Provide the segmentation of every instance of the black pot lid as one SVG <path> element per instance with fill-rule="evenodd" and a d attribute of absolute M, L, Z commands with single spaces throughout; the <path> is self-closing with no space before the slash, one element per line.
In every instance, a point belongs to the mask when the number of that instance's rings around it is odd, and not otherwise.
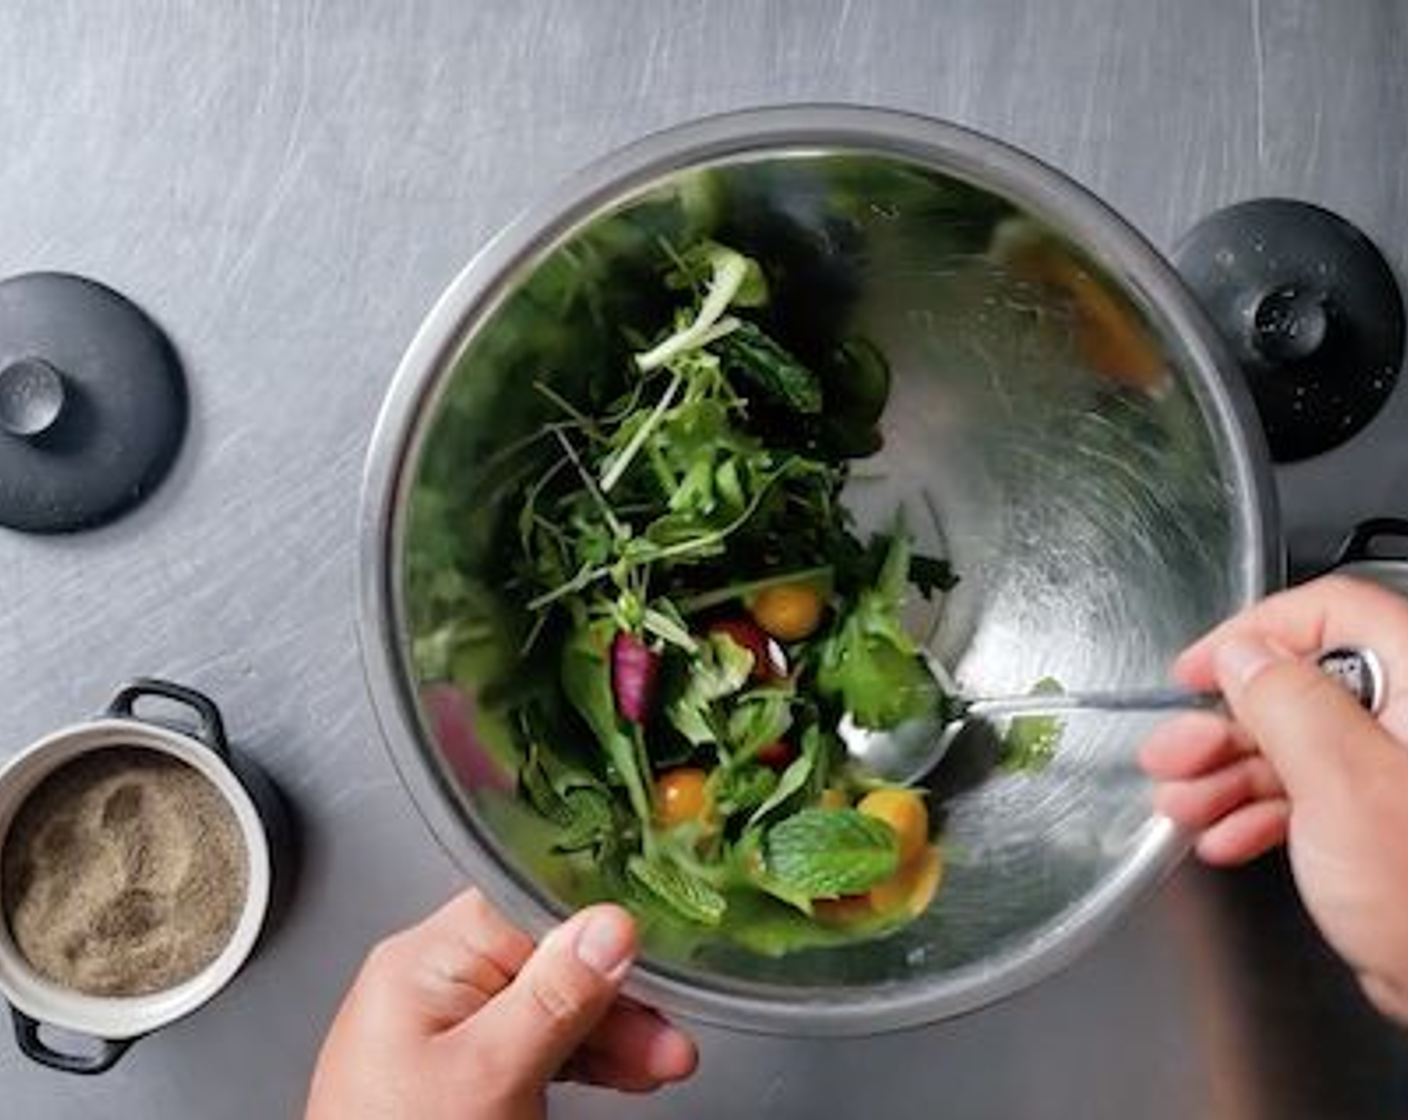
<path fill-rule="evenodd" d="M 1384 404 L 1396 381 L 1404 351 L 1404 307 L 1392 271 L 1371 241 L 1347 220 L 1317 206 L 1287 199 L 1263 199 L 1238 204 L 1217 212 L 1193 228 L 1175 250 L 1176 265 L 1234 351 L 1254 397 L 1273 457 L 1280 462 L 1305 458 L 1335 447 L 1361 430 Z"/>
<path fill-rule="evenodd" d="M 165 335 L 141 309 L 113 290 L 89 279 L 61 273 L 31 273 L 0 281 L 0 525 L 33 532 L 71 531 L 101 524 L 136 504 L 154 488 L 174 460 L 188 417 L 186 395 L 179 361 Z"/>

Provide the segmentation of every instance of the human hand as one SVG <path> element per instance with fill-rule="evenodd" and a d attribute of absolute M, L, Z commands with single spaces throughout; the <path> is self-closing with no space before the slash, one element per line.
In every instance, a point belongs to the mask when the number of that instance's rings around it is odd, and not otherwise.
<path fill-rule="evenodd" d="M 614 905 L 591 906 L 550 932 L 539 945 L 509 923 L 475 890 L 467 890 L 416 927 L 390 937 L 373 948 L 337 1015 L 320 1054 L 307 1109 L 307 1120 L 521 1120 L 545 1116 L 545 1088 L 556 1078 L 644 1093 L 689 1076 L 698 1060 L 694 1043 L 655 1013 L 617 995 L 636 951 L 635 928 L 628 914 Z"/>
<path fill-rule="evenodd" d="M 1155 781 L 1155 806 L 1168 817 L 1198 833 L 1197 852 L 1208 863 L 1230 865 L 1245 862 L 1286 841 L 1296 882 L 1307 909 L 1333 948 L 1356 970 L 1367 996 L 1385 1013 L 1408 1023 L 1408 736 L 1408 601 L 1376 586 L 1334 575 L 1272 597 L 1223 624 L 1185 651 L 1175 664 L 1174 676 L 1191 689 L 1221 689 L 1231 718 L 1205 711 L 1179 716 L 1156 729 L 1142 749 L 1140 762 Z M 1380 657 L 1387 681 L 1386 703 L 1376 719 L 1313 663 L 1316 654 L 1338 646 L 1368 647 Z"/>

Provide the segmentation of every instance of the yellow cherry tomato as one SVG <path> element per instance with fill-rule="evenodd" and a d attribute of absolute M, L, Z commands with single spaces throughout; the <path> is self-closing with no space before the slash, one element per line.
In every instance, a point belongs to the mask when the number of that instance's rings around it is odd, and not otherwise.
<path fill-rule="evenodd" d="M 869 895 L 864 893 L 828 899 L 817 899 L 812 902 L 812 912 L 815 919 L 826 925 L 846 925 L 856 923 L 874 917 L 874 913 Z"/>
<path fill-rule="evenodd" d="M 902 867 L 888 878 L 873 886 L 868 893 L 870 905 L 879 915 L 897 915 L 902 913 L 915 918 L 927 908 L 937 891 L 943 876 L 943 863 L 941 854 L 936 846 L 928 846 L 918 857 Z"/>
<path fill-rule="evenodd" d="M 819 803 L 820 808 L 830 810 L 846 809 L 851 805 L 845 792 L 834 787 L 828 787 L 822 793 Z"/>
<path fill-rule="evenodd" d="M 1082 359 L 1096 372 L 1138 389 L 1155 390 L 1169 382 L 1169 367 L 1134 307 L 1086 270 L 1085 266 L 1053 245 L 1040 242 L 1009 254 L 1006 264 L 1015 274 L 1050 287 L 1071 300 L 1074 312 L 1074 341 Z"/>
<path fill-rule="evenodd" d="M 922 797 L 916 791 L 897 789 L 880 789 L 867 794 L 856 807 L 862 813 L 884 821 L 895 831 L 898 839 L 899 862 L 902 867 L 919 856 L 927 846 L 929 825 L 928 814 Z"/>
<path fill-rule="evenodd" d="M 791 583 L 771 586 L 759 591 L 753 599 L 749 608 L 754 619 L 761 628 L 775 639 L 785 642 L 799 641 L 813 634 L 820 624 L 823 610 L 822 597 L 816 587 L 805 583 Z"/>
<path fill-rule="evenodd" d="M 701 768 L 683 767 L 668 771 L 660 776 L 655 783 L 655 812 L 659 822 L 668 828 L 688 821 L 701 819 L 707 810 L 706 775 Z"/>

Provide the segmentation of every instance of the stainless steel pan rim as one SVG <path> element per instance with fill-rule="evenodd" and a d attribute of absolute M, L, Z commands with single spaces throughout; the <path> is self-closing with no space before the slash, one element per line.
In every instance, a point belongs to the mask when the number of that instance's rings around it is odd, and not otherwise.
<path fill-rule="evenodd" d="M 1281 582 L 1282 558 L 1269 462 L 1248 396 L 1214 331 L 1170 266 L 1138 233 L 1089 192 L 1033 157 L 976 132 L 916 115 L 858 106 L 806 105 L 748 110 L 711 117 L 657 133 L 600 160 L 550 192 L 485 246 L 451 283 L 422 324 L 400 363 L 372 436 L 359 508 L 359 634 L 367 683 L 394 766 L 434 836 L 455 862 L 536 936 L 563 916 L 540 892 L 494 857 L 494 841 L 474 829 L 460 793 L 424 761 L 420 745 L 426 733 L 405 670 L 401 556 L 411 471 L 446 379 L 472 330 L 539 255 L 612 202 L 672 172 L 753 154 L 846 151 L 905 158 L 991 189 L 1052 223 L 1134 288 L 1161 317 L 1202 376 L 1194 388 L 1207 413 L 1222 420 L 1229 461 L 1224 466 L 1244 499 L 1238 507 L 1243 570 L 1237 574 L 1248 603 Z M 677 1014 L 741 1030 L 815 1036 L 870 1034 L 920 1025 L 974 1010 L 1049 976 L 1084 952 L 1176 865 L 1187 846 L 1169 822 L 1159 821 L 1116 872 L 1032 940 L 989 961 L 951 971 L 936 981 L 847 994 L 839 988 L 813 1000 L 763 998 L 721 985 L 706 987 L 645 961 L 634 972 L 627 988 L 634 997 Z"/>

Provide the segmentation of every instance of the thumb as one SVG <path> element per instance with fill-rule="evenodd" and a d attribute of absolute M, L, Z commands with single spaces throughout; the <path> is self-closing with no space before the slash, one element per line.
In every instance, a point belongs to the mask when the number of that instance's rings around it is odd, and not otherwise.
<path fill-rule="evenodd" d="M 1343 686 L 1312 662 L 1298 658 L 1256 636 L 1241 635 L 1229 638 L 1213 650 L 1213 666 L 1221 691 L 1235 719 L 1251 736 L 1275 768 L 1293 803 L 1324 795 L 1351 793 L 1356 783 L 1373 774 L 1384 759 L 1397 754 L 1402 748 Z"/>
<path fill-rule="evenodd" d="M 545 1087 L 611 1007 L 637 950 L 635 924 L 624 909 L 610 904 L 589 907 L 548 933 L 511 984 L 457 1031 L 501 1084 L 535 1092 Z"/>

